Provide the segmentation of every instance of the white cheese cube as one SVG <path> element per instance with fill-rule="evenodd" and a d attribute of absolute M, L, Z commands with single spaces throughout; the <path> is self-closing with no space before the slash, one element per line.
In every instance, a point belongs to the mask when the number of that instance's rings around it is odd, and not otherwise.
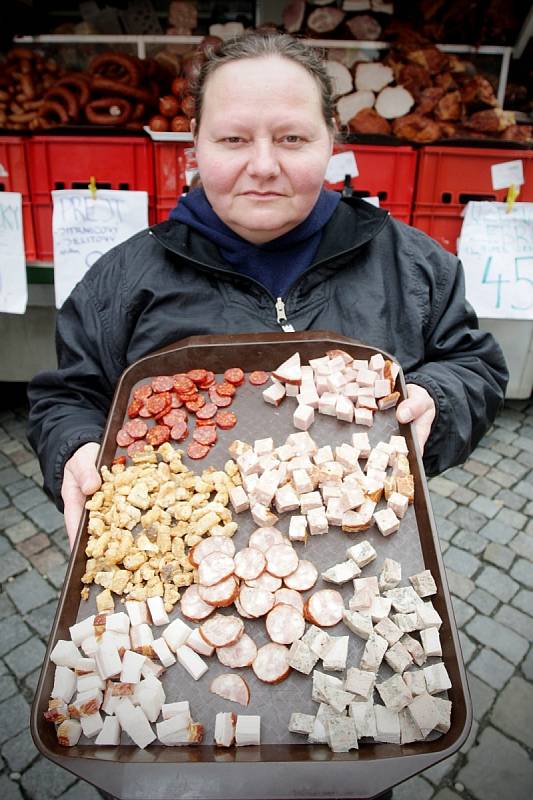
<path fill-rule="evenodd" d="M 342 490 L 342 483 L 336 483 L 334 484 L 329 484 L 323 485 L 320 489 L 324 503 L 328 504 L 331 499 L 335 499 L 339 500 Z"/>
<path fill-rule="evenodd" d="M 194 680 L 198 680 L 208 670 L 208 666 L 198 654 L 186 645 L 184 644 L 176 649 L 176 656 L 178 661 L 186 670 Z"/>
<path fill-rule="evenodd" d="M 98 735 L 103 728 L 103 722 L 100 712 L 95 712 L 97 713 L 85 716 L 80 719 L 83 733 L 87 738 L 92 738 Z"/>
<path fill-rule="evenodd" d="M 328 633 L 314 625 L 310 625 L 301 640 L 304 643 L 308 645 L 311 650 L 318 658 L 322 658 L 328 647 L 330 638 Z"/>
<path fill-rule="evenodd" d="M 343 681 L 338 678 L 323 673 L 316 669 L 313 671 L 312 698 L 315 702 L 322 703 L 327 703 L 327 698 L 326 689 L 343 690 Z"/>
<path fill-rule="evenodd" d="M 391 599 L 379 596 L 373 596 L 370 608 L 370 615 L 374 623 L 377 623 L 389 616 L 391 608 Z"/>
<path fill-rule="evenodd" d="M 451 711 L 452 705 L 451 701 L 442 698 L 432 697 L 439 717 L 435 729 L 445 734 L 450 729 L 451 723 Z"/>
<path fill-rule="evenodd" d="M 152 647 L 158 659 L 164 667 L 168 667 L 175 663 L 176 659 L 167 644 L 164 638 L 160 637 L 152 642 Z M 190 647 L 190 636 L 187 642 Z"/>
<path fill-rule="evenodd" d="M 50 658 L 55 665 L 65 667 L 74 668 L 76 663 L 81 656 L 77 646 L 71 641 L 65 640 L 58 640 L 51 653 Z"/>
<path fill-rule="evenodd" d="M 442 657 L 442 650 L 438 628 L 434 627 L 422 629 L 420 635 L 423 648 L 427 657 Z"/>
<path fill-rule="evenodd" d="M 151 627 L 146 622 L 139 625 L 132 625 L 130 630 L 131 636 L 131 645 L 134 647 L 141 647 L 149 644 L 153 641 L 154 637 Z M 117 642 L 117 647 L 121 646 Z"/>
<path fill-rule="evenodd" d="M 155 722 L 159 716 L 162 706 L 165 701 L 165 693 L 161 681 L 151 674 L 138 684 L 136 684 L 133 696 L 133 702 L 140 705 L 149 722 Z"/>
<path fill-rule="evenodd" d="M 174 652 L 182 645 L 186 642 L 192 632 L 192 628 L 187 625 L 180 619 L 176 618 L 168 625 L 162 633 L 162 635 L 170 649 Z"/>
<path fill-rule="evenodd" d="M 95 615 L 93 614 L 81 621 L 69 627 L 69 633 L 72 641 L 76 646 L 80 646 L 85 639 L 94 633 L 93 622 L 94 624 Z"/>
<path fill-rule="evenodd" d="M 95 740 L 95 745 L 102 746 L 106 745 L 113 746 L 120 744 L 120 724 L 118 718 L 115 716 L 107 716 L 104 720 L 102 729 Z"/>
<path fill-rule="evenodd" d="M 52 699 L 60 699 L 69 704 L 77 688 L 77 680 L 75 672 L 69 668 L 61 665 L 55 667 L 54 680 L 51 696 Z"/>
<path fill-rule="evenodd" d="M 377 448 L 372 449 L 368 457 L 366 465 L 366 473 L 370 469 L 376 469 L 374 470 L 384 471 L 387 469 L 389 462 L 389 454 L 385 450 Z"/>
<path fill-rule="evenodd" d="M 348 381 L 346 377 L 342 371 L 334 371 L 329 374 L 326 378 L 327 384 L 329 391 L 337 395 L 341 393 L 342 389 Z"/>
<path fill-rule="evenodd" d="M 235 730 L 235 746 L 260 745 L 260 716 L 254 715 L 238 715 Z"/>
<path fill-rule="evenodd" d="M 344 476 L 345 470 L 344 466 L 340 463 L 334 461 L 324 463 L 319 466 L 318 479 L 321 486 L 330 483 L 336 484 L 341 482 Z"/>
<path fill-rule="evenodd" d="M 356 407 L 354 410 L 354 420 L 355 424 L 359 425 L 363 425 L 369 427 L 373 427 L 373 413 L 371 409 Z"/>
<path fill-rule="evenodd" d="M 399 712 L 399 717 L 401 736 L 401 744 L 403 745 L 418 741 L 421 741 L 425 738 L 409 712 L 409 709 L 406 707 Z"/>
<path fill-rule="evenodd" d="M 391 383 L 389 379 L 377 379 L 374 383 L 374 397 L 379 398 L 387 397 L 392 391 L 391 387 Z"/>
<path fill-rule="evenodd" d="M 416 611 L 424 603 L 416 593 L 412 587 L 405 586 L 403 587 L 398 587 L 394 589 L 386 591 L 386 596 L 391 598 L 393 608 L 398 612 L 402 614 L 408 614 Z"/>
<path fill-rule="evenodd" d="M 380 666 L 384 656 L 388 648 L 387 640 L 372 631 L 367 641 L 360 661 L 359 668 L 368 671 L 376 673 Z"/>
<path fill-rule="evenodd" d="M 318 660 L 318 655 L 312 651 L 308 645 L 301 640 L 296 640 L 291 646 L 289 653 L 289 665 L 297 671 L 307 675 L 310 674 Z"/>
<path fill-rule="evenodd" d="M 356 695 L 366 701 L 371 699 L 375 683 L 376 677 L 374 673 L 351 667 L 347 671 L 344 687 L 346 691 Z"/>
<path fill-rule="evenodd" d="M 309 472 L 303 469 L 295 469 L 292 473 L 292 481 L 296 490 L 299 494 L 312 492 L 314 487 Z"/>
<path fill-rule="evenodd" d="M 352 611 L 365 611 L 370 615 L 370 610 L 374 599 L 374 595 L 368 587 L 355 593 L 349 600 L 349 609 Z"/>
<path fill-rule="evenodd" d="M 249 500 L 243 486 L 234 486 L 229 489 L 229 500 L 235 513 L 241 513 L 249 508 Z"/>
<path fill-rule="evenodd" d="M 263 391 L 262 394 L 264 401 L 275 406 L 279 406 L 286 394 L 286 391 L 284 385 L 280 383 L 274 383 Z"/>
<path fill-rule="evenodd" d="M 417 628 L 420 630 L 432 627 L 440 628 L 442 624 L 442 619 L 430 601 L 426 602 L 421 601 L 419 605 L 416 606 L 417 620 Z"/>
<path fill-rule="evenodd" d="M 122 668 L 120 676 L 120 681 L 124 683 L 130 683 L 135 684 L 140 682 L 141 678 L 141 671 L 146 657 L 130 650 L 127 650 L 124 654 L 122 661 Z"/>
<path fill-rule="evenodd" d="M 383 536 L 387 536 L 397 531 L 400 526 L 400 521 L 391 509 L 387 508 L 376 512 L 374 512 L 373 518 L 380 532 Z"/>
<path fill-rule="evenodd" d="M 417 615 L 415 611 L 411 613 L 402 613 L 394 614 L 390 617 L 400 629 L 406 633 L 408 633 L 417 630 Z"/>
<path fill-rule="evenodd" d="M 346 478 L 341 494 L 341 499 L 345 506 L 345 510 L 349 510 L 359 508 L 361 507 L 365 499 L 364 494 L 359 486 L 354 486 L 348 483 L 349 478 Z"/>
<path fill-rule="evenodd" d="M 327 704 L 338 714 L 344 714 L 347 707 L 354 699 L 354 695 L 352 693 L 339 689 L 326 686 L 324 689 L 324 694 L 327 699 Z"/>
<path fill-rule="evenodd" d="M 422 666 L 427 659 L 425 652 L 421 644 L 407 633 L 402 636 L 401 642 L 410 654 L 417 666 Z M 404 615 L 395 615 L 399 617 Z"/>
<path fill-rule="evenodd" d="M 355 561 L 358 566 L 362 568 L 372 561 L 377 557 L 377 552 L 367 540 L 364 540 L 348 548 L 346 552 L 347 557 L 348 557 Z"/>
<path fill-rule="evenodd" d="M 430 570 L 423 570 L 425 571 L 409 577 L 409 580 L 419 596 L 423 598 L 437 593 L 437 587 L 431 572 Z"/>
<path fill-rule="evenodd" d="M 289 527 L 289 541 L 306 541 L 307 531 L 307 520 L 305 516 L 299 515 L 293 515 L 290 520 Z"/>
<path fill-rule="evenodd" d="M 362 611 L 352 610 L 345 609 L 343 613 L 343 620 L 347 627 L 354 633 L 367 641 L 373 630 L 372 619 L 371 621 L 370 613 Z"/>
<path fill-rule="evenodd" d="M 393 621 L 387 618 L 384 618 L 376 624 L 374 630 L 381 636 L 385 638 L 390 646 L 394 645 L 402 637 L 403 633 Z"/>
<path fill-rule="evenodd" d="M 76 719 L 71 718 L 64 721 L 59 725 L 56 732 L 59 744 L 66 746 L 74 746 L 77 744 L 82 733 L 82 727 L 80 722 Z"/>
<path fill-rule="evenodd" d="M 236 716 L 230 712 L 220 712 L 216 714 L 214 738 L 216 746 L 230 747 L 233 743 L 235 736 L 235 728 Z"/>
<path fill-rule="evenodd" d="M 348 381 L 345 385 L 342 390 L 343 396 L 347 399 L 352 403 L 352 418 L 353 416 L 353 402 L 357 399 L 359 387 L 358 383 L 353 381 Z"/>
<path fill-rule="evenodd" d="M 172 745 L 187 742 L 190 724 L 191 724 L 190 715 L 187 711 L 183 711 L 169 717 L 161 722 L 156 723 L 157 738 L 165 745 Z"/>
<path fill-rule="evenodd" d="M 373 386 L 376 380 L 380 377 L 375 371 L 368 369 L 359 369 L 358 374 L 357 380 L 360 386 Z"/>
<path fill-rule="evenodd" d="M 105 690 L 105 681 L 101 679 L 99 675 L 96 673 L 90 673 L 83 675 L 77 677 L 76 688 L 79 693 L 89 692 L 95 689 Z"/>
<path fill-rule="evenodd" d="M 325 365 L 329 365 L 329 360 L 330 362 L 329 356 L 325 355 L 325 356 L 318 357 L 314 359 L 309 359 L 309 366 L 314 370 L 318 370 L 318 368 Z"/>
<path fill-rule="evenodd" d="M 387 501 L 387 507 L 392 510 L 399 519 L 403 519 L 407 511 L 409 502 L 407 497 L 397 492 L 392 492 L 389 497 Z"/>
<path fill-rule="evenodd" d="M 293 423 L 295 427 L 302 431 L 306 431 L 310 428 L 314 421 L 315 412 L 312 406 L 303 404 L 299 404 L 293 414 Z"/>
<path fill-rule="evenodd" d="M 116 712 L 121 728 L 127 733 L 137 746 L 143 749 L 155 740 L 156 736 L 151 727 L 142 709 L 134 706 L 128 698 L 123 697 L 117 705 Z"/>
<path fill-rule="evenodd" d="M 401 581 L 401 563 L 390 558 L 386 558 L 383 563 L 382 570 L 379 576 L 379 580 L 378 581 L 380 590 L 385 591 L 396 588 Z"/>
<path fill-rule="evenodd" d="M 319 413 L 326 415 L 332 416 L 336 416 L 337 394 L 333 393 L 330 391 L 325 391 L 322 393 L 318 392 L 320 393 L 318 408 Z"/>
<path fill-rule="evenodd" d="M 278 513 L 280 514 L 299 509 L 300 505 L 300 499 L 298 495 L 290 484 L 286 484 L 276 490 L 275 497 L 275 506 Z"/>
<path fill-rule="evenodd" d="M 289 397 L 297 397 L 299 393 L 300 389 L 300 385 L 296 384 L 286 383 L 285 386 L 286 396 Z"/>
<path fill-rule="evenodd" d="M 145 662 L 142 669 L 142 675 L 144 679 L 150 676 L 158 678 L 165 672 L 165 668 L 162 664 L 158 664 L 149 658 L 146 658 Z M 153 648 L 153 642 L 152 645 Z"/>
<path fill-rule="evenodd" d="M 251 474 L 242 476 L 242 486 L 248 497 L 248 503 L 250 506 L 250 498 L 253 494 L 257 485 L 260 476 L 256 473 Z"/>
<path fill-rule="evenodd" d="M 375 738 L 377 731 L 376 726 L 375 707 L 372 698 L 366 702 L 354 702 L 349 705 L 349 715 L 353 720 L 355 725 L 358 738 Z"/>
<path fill-rule="evenodd" d="M 345 512 L 346 511 L 345 504 L 339 497 L 332 497 L 327 501 L 326 514 L 327 521 L 331 525 L 340 526 Z M 324 496 L 324 492 L 322 492 L 323 498 Z"/>
<path fill-rule="evenodd" d="M 189 701 L 178 701 L 176 702 L 163 704 L 161 710 L 163 721 L 180 714 L 186 713 L 188 718 L 189 725 L 192 721 L 190 713 L 190 706 Z"/>
<path fill-rule="evenodd" d="M 127 613 L 130 619 L 131 625 L 137 625 L 147 623 L 149 619 L 147 605 L 145 601 L 125 600 L 125 604 Z"/>
<path fill-rule="evenodd" d="M 398 712 L 402 709 L 407 706 L 413 701 L 413 697 L 403 678 L 400 675 L 396 674 L 387 680 L 379 684 L 376 684 L 376 688 L 386 707 L 394 711 Z"/>
<path fill-rule="evenodd" d="M 427 693 L 416 696 L 409 705 L 408 710 L 413 720 L 420 730 L 423 736 L 427 737 L 430 732 L 435 729 L 439 721 L 439 714 L 435 705 L 433 697 Z"/>
<path fill-rule="evenodd" d="M 365 432 L 361 433 L 352 433 L 352 444 L 355 449 L 359 452 L 359 457 L 365 459 L 370 455 L 371 449 L 368 433 Z"/>
<path fill-rule="evenodd" d="M 380 353 L 377 353 L 369 359 L 369 368 L 378 374 L 378 376 L 382 376 L 385 364 L 384 356 Z"/>
<path fill-rule="evenodd" d="M 353 581 L 354 590 L 357 592 L 364 591 L 369 591 L 372 596 L 379 596 L 379 589 L 378 580 L 377 576 L 368 576 L 361 578 L 355 578 Z"/>
<path fill-rule="evenodd" d="M 118 650 L 115 646 L 107 644 L 101 644 L 95 652 L 95 659 L 98 672 L 101 678 L 104 680 L 120 674 L 122 667 L 120 656 Z"/>
<path fill-rule="evenodd" d="M 334 671 L 345 671 L 348 652 L 349 636 L 330 636 L 330 642 L 328 647 L 322 658 L 323 666 L 324 669 Z"/>
<path fill-rule="evenodd" d="M 242 477 L 249 475 L 260 473 L 261 469 L 258 455 L 251 450 L 244 452 L 235 459 Z"/>
<path fill-rule="evenodd" d="M 358 743 L 356 730 L 354 720 L 348 717 L 337 717 L 326 720 L 326 728 L 330 749 L 334 752 L 348 752 L 353 749 L 358 749 Z"/>
<path fill-rule="evenodd" d="M 404 436 L 396 435 L 391 435 L 389 442 L 394 452 L 395 453 L 402 454 L 406 456 L 408 455 L 408 447 Z"/>
<path fill-rule="evenodd" d="M 339 421 L 343 421 L 349 423 L 353 422 L 354 412 L 354 406 L 352 401 L 347 396 L 339 395 L 337 399 L 335 411 L 336 411 L 336 416 Z"/>
<path fill-rule="evenodd" d="M 75 671 L 77 676 L 81 675 L 94 672 L 96 671 L 96 663 L 94 658 L 79 657 L 81 658 L 76 662 Z"/>
<path fill-rule="evenodd" d="M 438 694 L 451 688 L 451 682 L 445 666 L 443 662 L 440 662 L 423 668 L 426 681 L 427 690 L 429 694 Z"/>
<path fill-rule="evenodd" d="M 423 670 L 418 670 L 410 671 L 408 670 L 403 673 L 403 679 L 414 697 L 424 693 L 427 691 L 425 678 Z"/>
<path fill-rule="evenodd" d="M 320 508 L 311 508 L 307 513 L 307 522 L 310 536 L 326 534 L 328 532 L 329 528 L 325 510 L 323 506 L 318 507 Z"/>
<path fill-rule="evenodd" d="M 315 378 L 315 384 L 317 392 L 320 398 L 324 393 L 329 393 L 327 379 L 326 375 L 321 375 L 317 374 Z"/>
<path fill-rule="evenodd" d="M 375 741 L 400 744 L 401 740 L 399 717 L 398 713 L 384 706 L 379 705 L 375 705 L 374 709 L 376 722 L 376 731 Z"/>
<path fill-rule="evenodd" d="M 334 565 L 322 573 L 321 574 L 322 579 L 328 582 L 334 583 L 339 585 L 353 579 L 362 572 L 353 560 L 349 559 L 347 561 Z"/>
<path fill-rule="evenodd" d="M 267 470 L 260 476 L 254 492 L 256 500 L 261 504 L 265 506 L 269 506 L 273 499 L 279 485 L 280 475 L 277 469 L 270 470 Z"/>
<path fill-rule="evenodd" d="M 307 735 L 311 733 L 314 724 L 315 718 L 313 715 L 295 712 L 292 713 L 289 721 L 288 730 L 293 733 Z"/>
<path fill-rule="evenodd" d="M 309 406 L 318 411 L 320 397 L 315 384 L 314 380 L 303 380 L 297 397 L 298 403 Z"/>
<path fill-rule="evenodd" d="M 398 673 L 402 673 L 413 663 L 413 659 L 402 643 L 398 642 L 391 646 L 385 654 L 385 660 L 394 671 Z"/>

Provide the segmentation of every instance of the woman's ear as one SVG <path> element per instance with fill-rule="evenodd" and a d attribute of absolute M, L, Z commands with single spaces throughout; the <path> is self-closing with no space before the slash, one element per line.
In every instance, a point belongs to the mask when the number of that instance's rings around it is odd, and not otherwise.
<path fill-rule="evenodd" d="M 332 153 L 339 132 L 337 122 L 334 116 L 331 119 L 330 135 L 331 147 Z"/>
<path fill-rule="evenodd" d="M 196 142 L 197 127 L 196 122 L 196 118 L 195 120 L 194 118 L 190 120 L 190 128 L 193 139 Z"/>

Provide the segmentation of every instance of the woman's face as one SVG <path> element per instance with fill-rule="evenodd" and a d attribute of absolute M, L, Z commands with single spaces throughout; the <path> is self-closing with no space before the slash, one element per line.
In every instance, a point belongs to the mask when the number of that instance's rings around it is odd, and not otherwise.
<path fill-rule="evenodd" d="M 205 89 L 200 128 L 194 130 L 198 165 L 203 188 L 215 212 L 228 226 L 245 239 L 258 244 L 274 239 L 295 227 L 309 215 L 319 195 L 333 144 L 333 136 L 326 126 L 322 113 L 319 89 L 315 80 L 302 66 L 282 57 L 273 56 L 231 62 L 218 68 L 208 80 Z"/>

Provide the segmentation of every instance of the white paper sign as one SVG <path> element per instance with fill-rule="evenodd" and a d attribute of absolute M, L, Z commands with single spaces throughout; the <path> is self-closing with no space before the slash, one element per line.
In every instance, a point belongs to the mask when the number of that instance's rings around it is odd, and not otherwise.
<path fill-rule="evenodd" d="M 52 192 L 53 206 L 54 276 L 56 307 L 59 308 L 75 286 L 99 257 L 114 247 L 148 226 L 148 196 L 146 192 L 136 191 L 98 190 L 94 200 L 89 190 L 61 190 Z"/>
<path fill-rule="evenodd" d="M 22 221 L 22 198 L 20 193 L 0 192 L 0 312 L 20 314 L 25 314 L 27 302 L 27 290 L 26 267 Z"/>
<path fill-rule="evenodd" d="M 332 184 L 344 181 L 346 174 L 356 178 L 359 174 L 354 153 L 351 151 L 346 151 L 332 155 L 329 161 L 326 173 L 325 180 Z"/>
<path fill-rule="evenodd" d="M 524 184 L 523 164 L 522 160 L 515 160 L 491 165 L 491 173 L 493 189 L 498 190 L 510 187 L 511 185 L 518 186 Z"/>
<path fill-rule="evenodd" d="M 466 296 L 478 315 L 486 318 L 533 319 L 533 203 L 515 203 L 510 214 L 506 203 L 484 202 L 469 202 L 467 206 L 461 233 L 458 254 L 464 265 L 466 280 Z"/>

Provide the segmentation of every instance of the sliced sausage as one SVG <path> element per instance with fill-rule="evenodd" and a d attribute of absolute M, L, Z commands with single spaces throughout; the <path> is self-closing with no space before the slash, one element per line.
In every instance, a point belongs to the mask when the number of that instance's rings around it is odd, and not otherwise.
<path fill-rule="evenodd" d="M 223 553 L 215 551 L 204 557 L 199 564 L 198 571 L 199 583 L 204 586 L 211 586 L 223 580 L 233 574 L 235 565 L 233 558 Z"/>
<path fill-rule="evenodd" d="M 241 617 L 248 619 L 253 619 L 253 618 L 250 614 L 246 613 L 242 607 L 238 596 L 237 595 L 233 601 L 234 604 L 236 609 Z"/>
<path fill-rule="evenodd" d="M 192 436 L 195 441 L 202 445 L 210 446 L 215 444 L 217 440 L 217 434 L 215 426 L 205 426 L 194 429 Z"/>
<path fill-rule="evenodd" d="M 296 609 L 291 605 L 281 603 L 275 606 L 268 614 L 266 618 L 265 623 L 268 634 L 273 641 L 279 644 L 284 644 L 288 645 L 301 638 L 305 631 L 305 621 L 301 612 Z"/>
<path fill-rule="evenodd" d="M 228 430 L 234 427 L 237 423 L 237 417 L 234 412 L 221 410 L 217 413 L 215 418 L 216 424 L 220 429 L 224 430 Z"/>
<path fill-rule="evenodd" d="M 201 625 L 199 629 L 200 633 L 207 643 L 214 647 L 223 647 L 235 643 L 242 635 L 244 631 L 244 623 L 241 619 L 233 615 L 223 615 L 218 613 L 212 617 Z"/>
<path fill-rule="evenodd" d="M 272 545 L 265 553 L 266 563 L 266 568 L 269 573 L 278 577 L 284 578 L 292 573 L 297 569 L 299 560 L 298 555 L 292 545 L 284 543 Z"/>
<path fill-rule="evenodd" d="M 287 604 L 292 606 L 303 615 L 303 610 L 304 602 L 300 593 L 294 589 L 284 588 L 280 588 L 275 593 L 275 605 L 282 604 L 280 603 Z"/>
<path fill-rule="evenodd" d="M 181 598 L 180 603 L 181 614 L 188 619 L 193 620 L 202 620 L 209 616 L 214 610 L 214 606 L 206 603 L 199 595 L 199 588 L 197 584 L 192 584 L 186 589 Z"/>
<path fill-rule="evenodd" d="M 170 435 L 170 430 L 167 426 L 163 425 L 156 425 L 149 429 L 146 435 L 146 441 L 150 444 L 154 446 L 159 446 L 165 442 L 169 441 Z"/>
<path fill-rule="evenodd" d="M 249 373 L 249 380 L 250 384 L 255 385 L 262 385 L 268 382 L 269 378 L 269 373 L 261 370 L 257 370 Z"/>
<path fill-rule="evenodd" d="M 245 613 L 255 618 L 260 617 L 268 613 L 274 605 L 274 597 L 273 593 L 262 589 L 257 589 L 246 586 L 242 586 L 239 595 L 239 601 Z"/>
<path fill-rule="evenodd" d="M 281 578 L 276 577 L 265 571 L 257 578 L 246 582 L 246 585 L 252 588 L 264 589 L 270 592 L 275 592 L 281 588 L 283 582 Z"/>
<path fill-rule="evenodd" d="M 225 666 L 237 669 L 251 666 L 251 665 L 257 654 L 257 648 L 254 641 L 244 632 L 240 639 L 234 644 L 224 647 L 215 649 L 217 656 L 220 662 Z"/>
<path fill-rule="evenodd" d="M 275 544 L 280 544 L 285 542 L 285 538 L 282 532 L 273 527 L 259 527 L 251 535 L 249 541 L 249 546 L 260 550 L 264 553 L 272 546 Z"/>
<path fill-rule="evenodd" d="M 314 586 L 318 578 L 318 571 L 313 563 L 307 560 L 300 560 L 297 569 L 292 573 L 284 578 L 284 582 L 287 588 L 296 590 L 300 592 L 306 591 Z"/>
<path fill-rule="evenodd" d="M 335 625 L 341 621 L 345 609 L 342 595 L 337 590 L 320 590 L 311 595 L 304 605 L 304 615 L 307 620 L 320 627 L 330 627 Z"/>
<path fill-rule="evenodd" d="M 201 420 L 206 420 L 215 417 L 218 411 L 218 407 L 213 402 L 208 402 L 202 407 L 196 411 L 196 417 Z"/>
<path fill-rule="evenodd" d="M 172 376 L 158 376 L 153 378 L 151 382 L 151 386 L 154 392 L 159 393 L 168 392 L 172 390 L 174 386 L 174 380 Z"/>
<path fill-rule="evenodd" d="M 286 646 L 275 643 L 268 643 L 259 649 L 257 655 L 252 664 L 252 668 L 257 678 L 265 683 L 272 684 L 278 683 L 287 677 L 290 671 L 289 658 L 289 650 Z"/>
<path fill-rule="evenodd" d="M 240 578 L 246 581 L 256 579 L 264 572 L 266 565 L 266 560 L 265 556 L 261 551 L 254 548 L 248 547 L 236 553 L 234 560 L 235 565 L 234 570 L 235 574 Z"/>
<path fill-rule="evenodd" d="M 116 435 L 116 442 L 119 447 L 129 447 L 134 441 L 134 440 L 125 428 L 121 428 Z"/>
<path fill-rule="evenodd" d="M 235 545 L 231 538 L 220 536 L 211 536 L 204 539 L 188 551 L 188 556 L 193 566 L 198 566 L 202 559 L 206 556 L 215 551 L 224 553 L 232 558 L 235 553 Z"/>
<path fill-rule="evenodd" d="M 218 583 L 211 586 L 199 586 L 199 595 L 205 603 L 215 607 L 226 607 L 232 604 L 235 600 L 239 593 L 239 583 L 233 574 Z"/>
<path fill-rule="evenodd" d="M 187 449 L 187 454 L 189 458 L 196 460 L 204 458 L 210 451 L 210 447 L 207 445 L 201 444 L 193 440 L 189 445 Z"/>
<path fill-rule="evenodd" d="M 136 440 L 144 438 L 147 434 L 148 428 L 147 424 L 143 420 L 137 419 L 132 419 L 125 423 L 124 428 L 131 437 Z"/>
<path fill-rule="evenodd" d="M 229 673 L 220 675 L 215 678 L 210 685 L 210 691 L 225 699 L 238 703 L 244 706 L 248 705 L 250 697 L 249 689 L 243 678 L 238 675 Z"/>
<path fill-rule="evenodd" d="M 242 369 L 237 367 L 238 368 L 231 368 L 227 369 L 224 373 L 224 380 L 229 383 L 233 384 L 235 386 L 242 384 L 244 380 L 244 373 Z"/>

